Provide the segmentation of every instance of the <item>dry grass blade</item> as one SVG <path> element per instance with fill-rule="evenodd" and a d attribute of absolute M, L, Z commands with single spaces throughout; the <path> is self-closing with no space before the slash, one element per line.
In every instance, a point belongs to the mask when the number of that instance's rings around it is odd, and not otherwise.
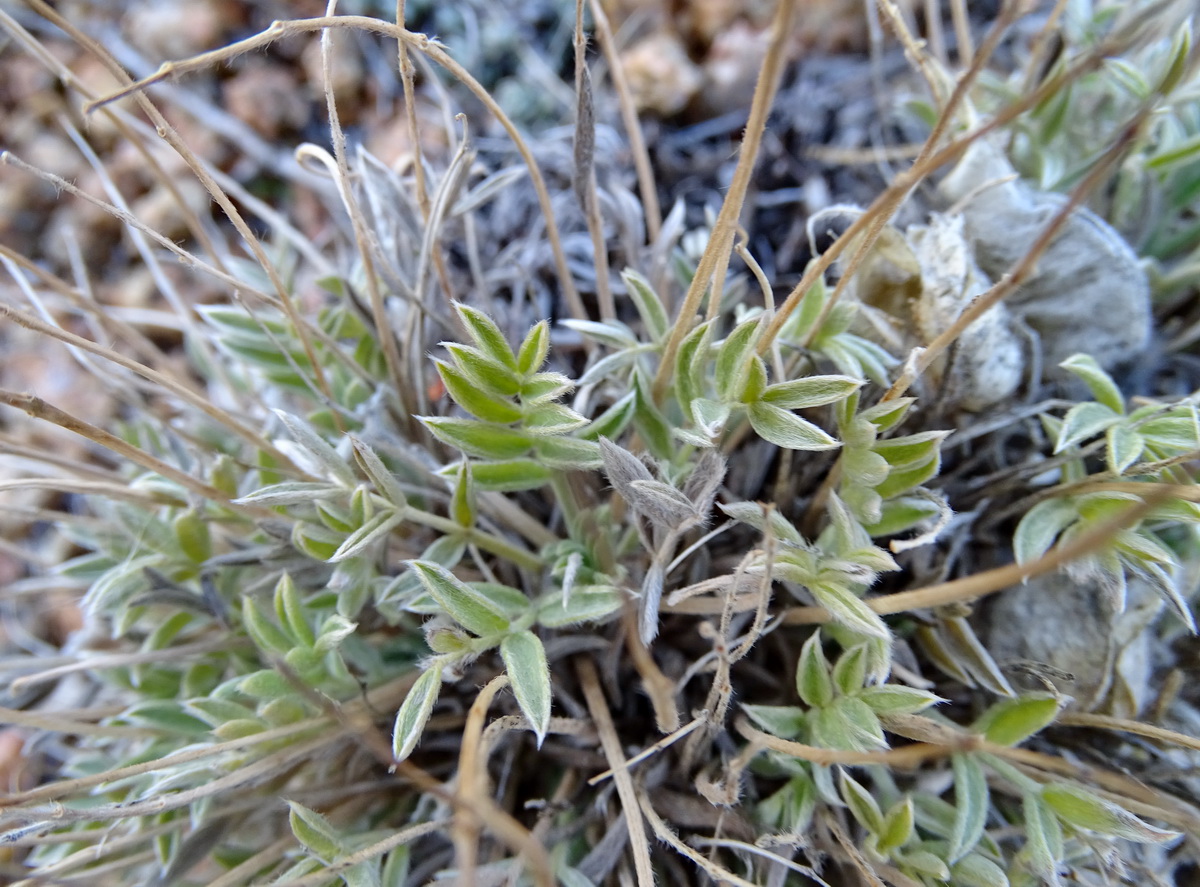
<path fill-rule="evenodd" d="M 471 706 L 463 729 L 458 769 L 458 785 L 456 795 L 459 806 L 451 829 L 456 850 L 456 867 L 463 885 L 474 885 L 478 876 L 478 844 L 483 825 L 473 813 L 488 798 L 487 791 L 486 759 L 481 754 L 484 720 L 495 695 L 509 684 L 507 676 L 500 675 L 488 683 L 480 692 Z"/>
<path fill-rule="evenodd" d="M 645 832 L 639 795 L 628 769 L 621 744 L 593 662 L 584 658 L 576 658 L 576 670 L 588 708 L 613 775 L 629 835 L 628 840 L 636 871 L 638 887 L 653 887 L 655 881 L 649 853 L 649 845 Z"/>
<path fill-rule="evenodd" d="M 471 74 L 428 37 L 386 22 L 362 16 L 343 15 L 276 22 L 265 31 L 228 46 L 184 60 L 164 63 L 157 72 L 85 106 L 85 111 L 90 112 L 127 96 L 140 93 L 154 84 L 188 72 L 213 66 L 242 54 L 260 49 L 288 36 L 342 28 L 381 34 L 403 42 L 426 55 L 471 90 L 503 126 L 528 167 L 544 217 L 564 299 L 575 317 L 583 319 L 587 316 L 570 274 L 545 180 L 527 143 L 512 121 L 495 100 Z"/>

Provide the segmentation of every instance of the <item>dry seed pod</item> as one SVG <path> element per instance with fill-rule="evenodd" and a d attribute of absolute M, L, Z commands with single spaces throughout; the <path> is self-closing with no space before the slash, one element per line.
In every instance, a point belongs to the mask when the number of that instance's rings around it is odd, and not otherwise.
<path fill-rule="evenodd" d="M 902 325 L 904 349 L 927 345 L 952 325 L 973 299 L 992 285 L 976 264 L 965 236 L 962 217 L 934 215 L 927 226 L 911 226 L 904 235 L 885 227 L 854 283 L 860 300 L 887 313 Z M 1020 341 L 1014 331 L 1007 308 L 997 304 L 964 330 L 954 349 L 928 369 L 926 377 L 939 392 L 939 401 L 945 405 L 975 412 L 1010 397 L 1020 383 L 1024 365 Z"/>
<path fill-rule="evenodd" d="M 963 217 L 935 214 L 927 226 L 911 226 L 907 232 L 907 239 L 917 258 L 921 272 L 922 294 L 915 308 L 915 319 L 922 341 L 929 343 L 951 326 L 974 299 L 989 289 L 992 283 L 975 262 L 966 239 Z M 959 336 L 950 357 L 950 371 L 945 375 L 948 399 L 965 410 L 979 411 L 1012 395 L 1020 384 L 1024 367 L 1021 344 L 1014 330 L 1008 308 L 998 303 L 985 312 Z"/>
<path fill-rule="evenodd" d="M 1043 364 L 1051 369 L 1075 353 L 1090 353 L 1104 368 L 1134 357 L 1148 345 L 1151 323 L 1149 283 L 1134 251 L 1108 223 L 1084 207 L 1073 212 L 1037 264 L 1036 272 L 1006 300 L 1007 307 L 1040 335 Z M 981 269 L 995 279 L 1012 269 L 1037 242 L 1043 229 L 1067 201 L 1064 195 L 1039 191 L 1015 177 L 1015 170 L 998 147 L 981 139 L 969 148 L 959 163 L 938 186 L 946 201 L 955 203 L 964 216 L 966 233 Z"/>

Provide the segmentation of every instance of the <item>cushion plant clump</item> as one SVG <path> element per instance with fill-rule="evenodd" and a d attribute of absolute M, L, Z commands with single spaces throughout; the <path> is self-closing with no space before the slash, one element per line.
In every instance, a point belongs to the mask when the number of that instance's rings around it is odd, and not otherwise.
<path fill-rule="evenodd" d="M 35 1 L 0 18 L 9 40 L 0 62 L 60 88 L 22 118 L 47 131 L 3 153 L 5 196 L 56 192 L 92 228 L 46 227 L 52 248 L 0 227 L 4 347 L 70 356 L 83 395 L 0 371 L 7 569 L 4 675 L 0 854 L 10 883 L 201 885 L 616 884 L 1023 885 L 1181 882 L 1200 868 L 1200 698 L 1193 681 L 1200 512 L 1195 340 L 1200 339 L 1200 77 L 1185 3 L 1103 1 L 1032 10 L 1007 2 L 989 23 L 926 3 L 923 40 L 907 12 L 883 2 L 869 14 L 890 33 L 856 64 L 864 93 L 892 104 L 875 136 L 923 142 L 863 149 L 888 177 L 817 204 L 788 233 L 770 229 L 780 147 L 801 130 L 787 108 L 807 3 L 779 0 L 769 22 L 729 12 L 763 50 L 735 155 L 698 206 L 670 154 L 700 136 L 665 119 L 648 149 L 622 67 L 620 36 L 601 4 L 456 5 L 456 18 L 422 3 L 388 21 L 368 2 L 253 28 L 178 35 L 181 57 L 154 70 L 108 20 Z M 325 118 L 318 135 L 286 85 L 303 71 Z M 805 155 L 806 188 L 849 179 Z M 877 75 L 904 51 L 912 68 L 885 84 Z M 260 102 L 236 115 L 244 75 Z"/>

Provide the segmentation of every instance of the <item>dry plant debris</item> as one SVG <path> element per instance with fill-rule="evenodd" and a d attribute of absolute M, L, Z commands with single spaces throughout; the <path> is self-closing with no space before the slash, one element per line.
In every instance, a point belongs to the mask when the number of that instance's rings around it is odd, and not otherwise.
<path fill-rule="evenodd" d="M 1188 3 L 1001 4 L 991 21 L 972 21 L 964 4 L 688 4 L 671 12 L 647 4 L 313 4 L 277 10 L 224 0 L 191 3 L 182 32 L 164 3 L 138 2 L 119 23 L 88 3 L 3 10 L 0 283 L 0 495 L 4 495 L 0 860 L 11 883 L 202 885 L 631 884 L 962 885 L 1182 883 L 1200 868 L 1200 720 L 1194 610 L 1200 558 L 1196 339 L 1200 339 L 1200 65 Z M 813 24 L 832 19 L 866 55 L 815 55 Z M 653 74 L 674 53 L 675 81 Z"/>

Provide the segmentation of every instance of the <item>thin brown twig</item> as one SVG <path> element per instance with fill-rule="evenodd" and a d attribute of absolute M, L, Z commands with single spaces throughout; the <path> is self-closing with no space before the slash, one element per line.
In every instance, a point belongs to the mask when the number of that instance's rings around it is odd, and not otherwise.
<path fill-rule="evenodd" d="M 129 358 L 112 349 L 53 325 L 46 323 L 32 315 L 0 303 L 0 318 L 10 320 L 28 329 L 93 354 L 132 372 L 159 386 L 229 430 L 252 446 L 263 451 L 280 465 L 291 465 L 291 460 L 260 434 L 225 411 L 213 405 L 207 397 L 179 383 L 176 379 Z"/>
<path fill-rule="evenodd" d="M 459 804 L 451 831 L 456 853 L 456 866 L 462 886 L 472 887 L 476 884 L 479 849 L 478 845 L 483 823 L 474 814 L 483 799 L 488 799 L 486 761 L 480 753 L 485 720 L 488 709 L 497 693 L 510 683 L 507 675 L 501 674 L 491 680 L 479 693 L 471 706 L 461 735 L 456 794 Z"/>
<path fill-rule="evenodd" d="M 727 266 L 739 218 L 756 161 L 768 115 L 780 82 L 786 58 L 786 49 L 797 0 L 780 0 L 772 27 L 771 38 L 760 71 L 734 175 L 709 239 L 664 348 L 652 387 L 654 400 L 661 402 L 672 374 L 675 355 L 683 339 L 689 332 L 705 292 L 711 287 L 710 299 L 718 303 L 721 284 L 716 275 Z"/>
<path fill-rule="evenodd" d="M 896 767 L 912 768 L 926 761 L 945 758 L 955 753 L 975 750 L 979 744 L 979 738 L 968 734 L 963 734 L 960 742 L 954 746 L 932 743 L 917 743 L 897 748 L 868 751 L 857 751 L 821 748 L 778 738 L 753 727 L 745 716 L 735 719 L 735 729 L 758 748 L 766 748 L 820 765 L 841 765 L 864 766 L 878 764 Z"/>
<path fill-rule="evenodd" d="M 1094 728 L 1134 734 L 1168 744 L 1200 751 L 1200 738 L 1191 736 L 1147 723 L 1090 712 L 1065 712 L 1058 717 L 1057 722 L 1062 725 Z"/>
<path fill-rule="evenodd" d="M 703 717 L 697 717 L 677 730 L 625 761 L 621 767 L 628 770 L 652 756 L 665 749 L 707 723 L 707 719 Z M 594 786 L 614 775 L 614 769 L 610 768 L 588 779 L 588 785 Z"/>
<path fill-rule="evenodd" d="M 49 422 L 88 439 L 100 445 L 146 469 L 178 484 L 190 492 L 245 514 L 268 516 L 274 515 L 270 510 L 236 504 L 223 492 L 210 485 L 198 480 L 101 428 L 86 422 L 50 404 L 38 397 L 0 389 L 0 403 L 21 409 L 35 418 Z"/>
<path fill-rule="evenodd" d="M 641 810 L 650 824 L 657 838 L 667 844 L 680 854 L 695 864 L 711 877 L 714 883 L 733 885 L 737 887 L 757 887 L 757 885 L 737 875 L 686 845 L 655 811 L 648 796 L 639 796 Z M 650 885 L 639 883 L 639 887 L 650 887 Z"/>
<path fill-rule="evenodd" d="M 643 687 L 651 702 L 655 714 L 656 726 L 662 733 L 670 733 L 679 728 L 681 718 L 674 698 L 675 684 L 662 673 L 641 636 L 635 609 L 627 605 L 622 615 L 626 647 L 635 668 L 642 680 Z"/>
<path fill-rule="evenodd" d="M 618 735 L 593 662 L 585 657 L 576 657 L 575 663 L 584 697 L 601 742 L 601 746 L 611 768 L 628 830 L 630 848 L 632 853 L 639 887 L 654 887 L 654 879 L 644 822 L 637 792 L 627 766 L 620 739 Z"/>
<path fill-rule="evenodd" d="M 658 240 L 662 225 L 662 217 L 653 170 L 631 89 L 618 54 L 615 40 L 601 0 L 588 0 L 597 36 L 609 70 L 609 74 L 618 97 L 618 101 L 636 172 L 647 231 L 647 242 L 653 244 Z"/>
<path fill-rule="evenodd" d="M 341 126 L 331 72 L 332 40 L 333 30 L 322 30 L 319 41 L 326 108 L 336 166 L 335 182 L 344 208 L 351 223 L 354 243 L 359 255 L 377 340 L 382 349 L 387 370 L 397 397 L 404 406 L 403 421 L 409 425 L 409 431 L 414 430 L 412 394 L 414 386 L 406 383 L 394 329 L 389 319 L 371 249 L 367 223 L 350 184 L 351 174 L 347 157 L 345 136 Z M 334 17 L 337 0 L 328 0 L 326 16 Z M 335 410 L 332 414 L 338 423 L 343 424 L 340 416 Z"/>

